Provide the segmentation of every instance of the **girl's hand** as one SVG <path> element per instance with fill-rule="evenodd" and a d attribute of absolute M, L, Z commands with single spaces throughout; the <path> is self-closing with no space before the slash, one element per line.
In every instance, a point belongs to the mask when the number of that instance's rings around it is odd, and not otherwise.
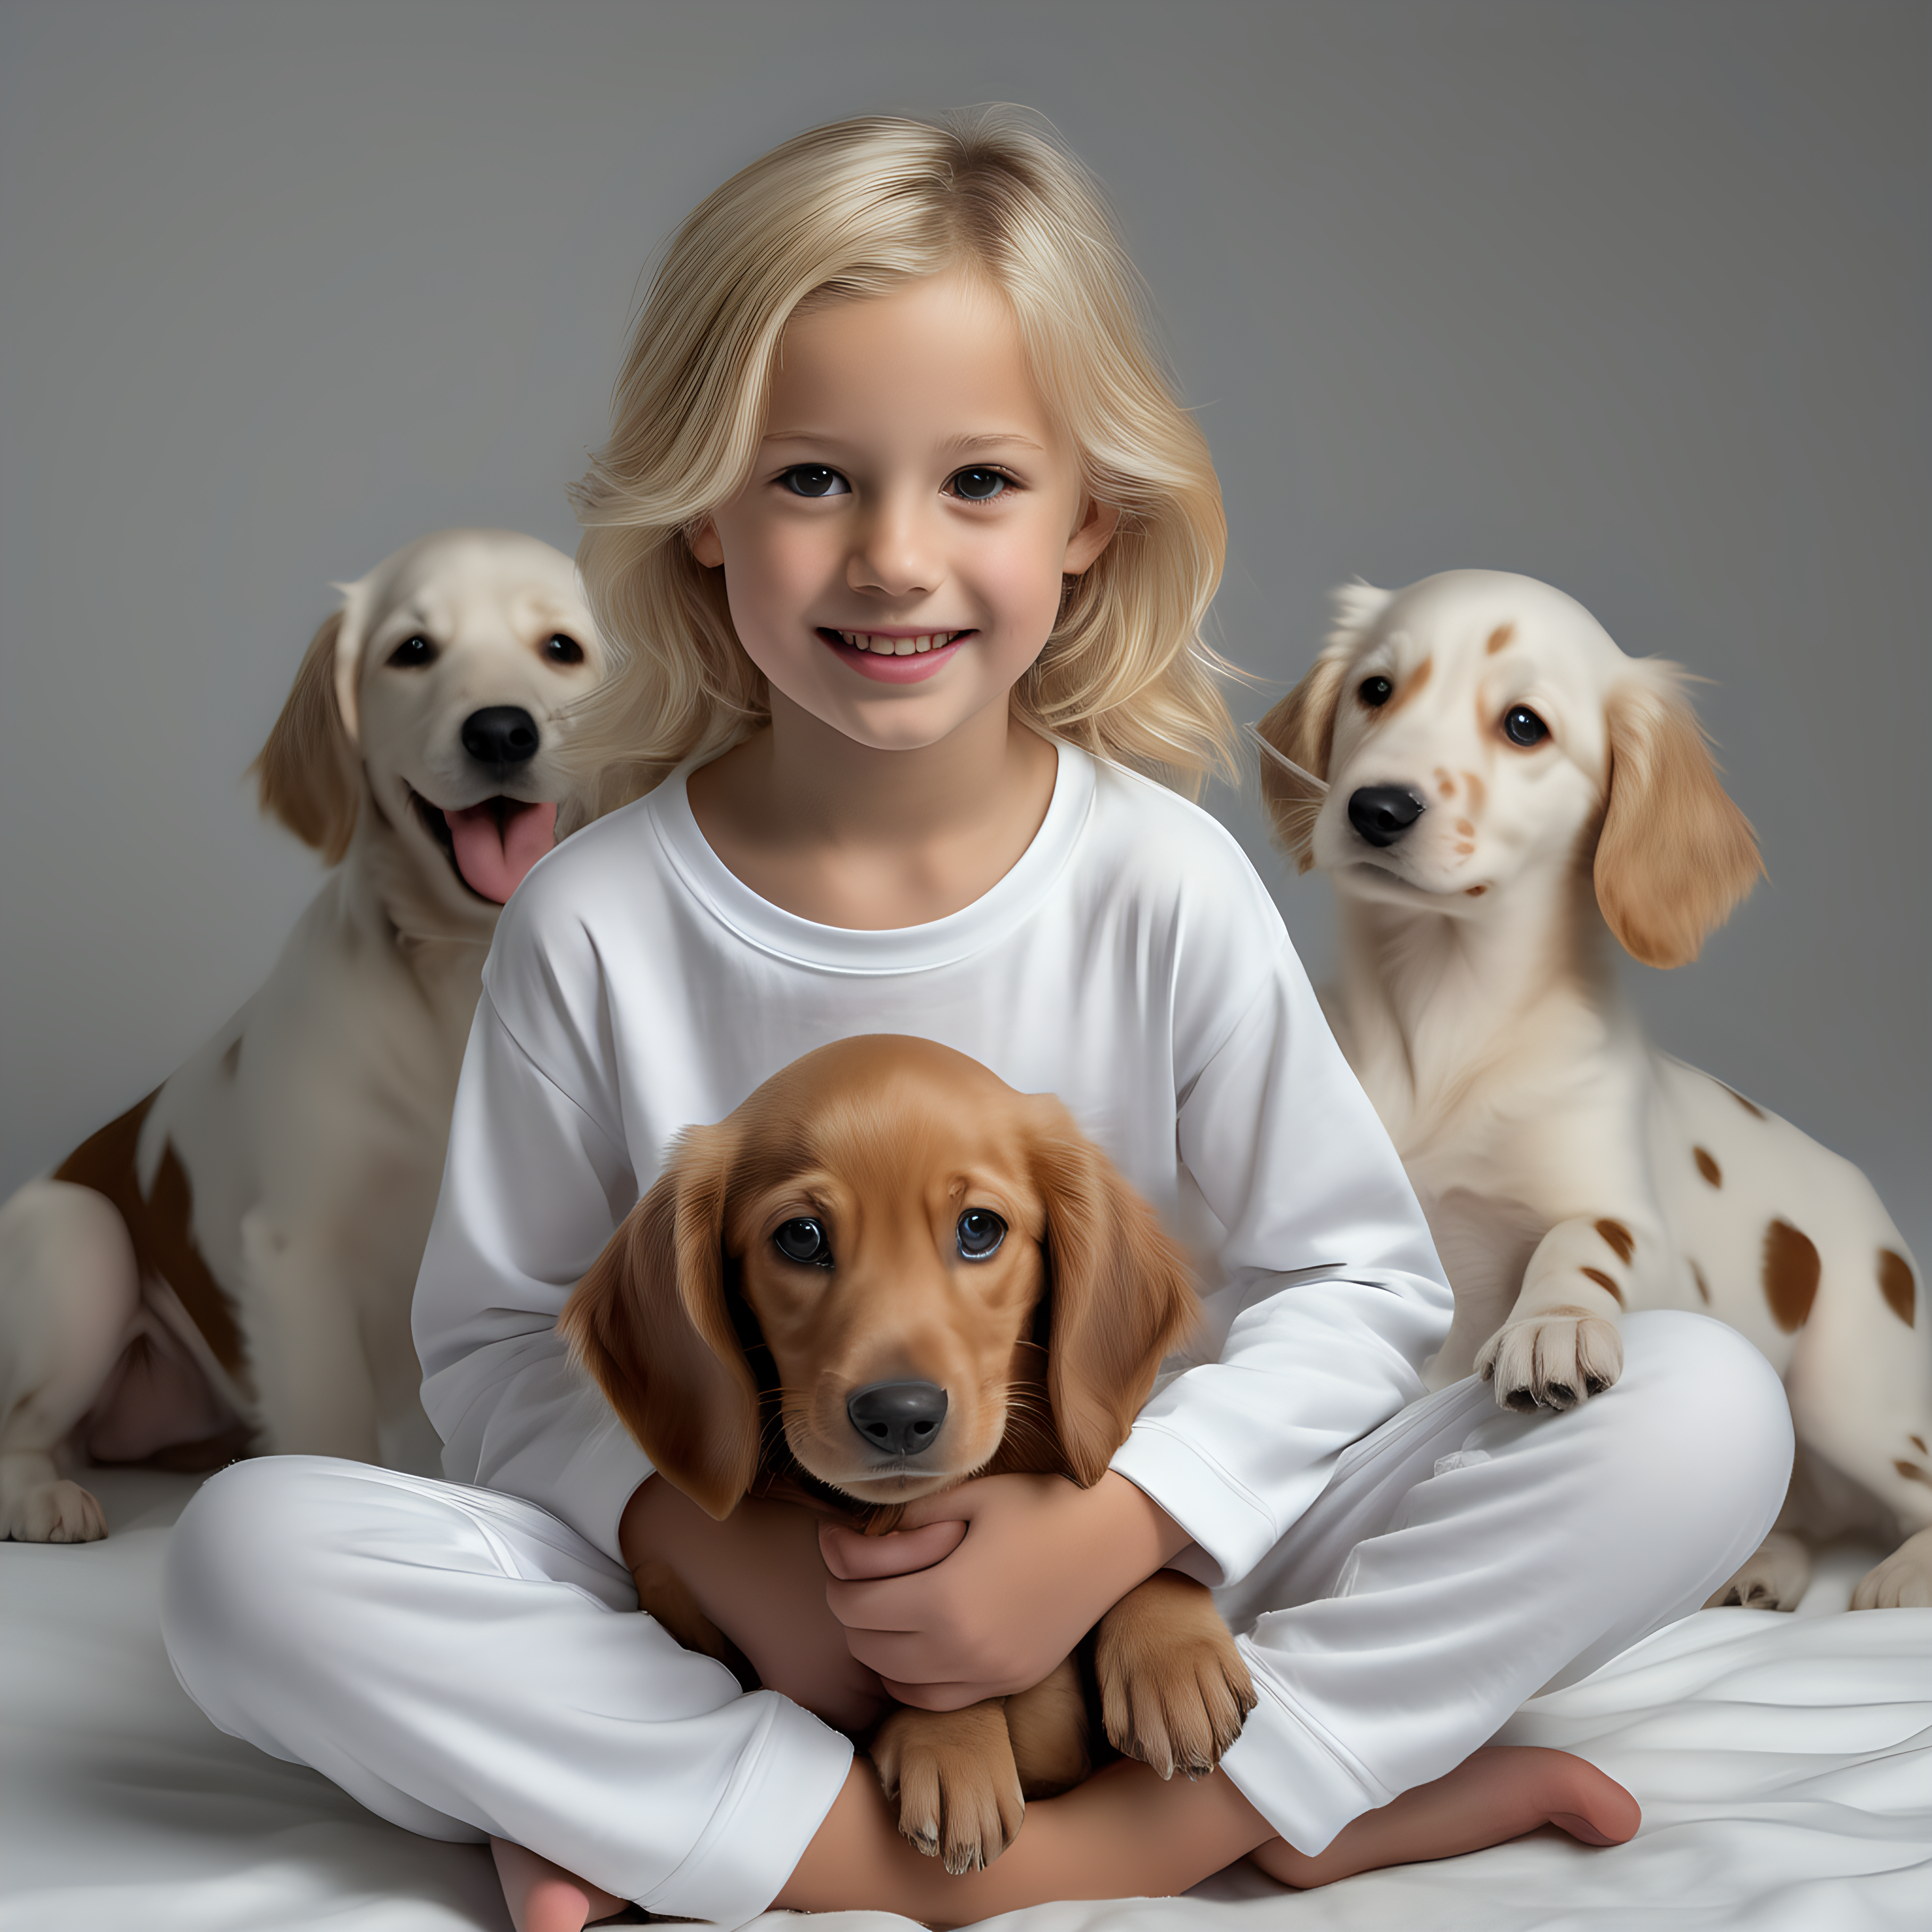
<path fill-rule="evenodd" d="M 949 1710 L 1029 1688 L 1042 1679 L 1112 1605 L 1187 1544 L 1187 1534 L 1127 1479 L 1111 1472 L 1086 1491 L 1058 1477 L 1013 1474 L 980 1478 L 908 1508 L 905 1528 L 891 1537 L 870 1538 L 830 1523 L 820 1525 L 820 1546 L 831 1576 L 825 1599 L 844 1629 L 852 1657 L 879 1674 L 886 1690 L 901 1702 L 933 1710 Z M 949 1552 L 937 1530 L 956 1522 L 964 1527 Z M 884 1566 L 903 1563 L 907 1569 L 889 1574 Z"/>

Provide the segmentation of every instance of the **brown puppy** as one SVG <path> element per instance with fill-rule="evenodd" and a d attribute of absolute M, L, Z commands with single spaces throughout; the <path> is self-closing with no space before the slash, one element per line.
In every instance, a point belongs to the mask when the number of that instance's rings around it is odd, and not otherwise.
<path fill-rule="evenodd" d="M 1148 1208 L 1051 1096 L 1021 1096 L 964 1055 L 921 1039 L 870 1035 L 817 1049 L 772 1077 L 718 1126 L 692 1127 L 572 1297 L 560 1324 L 658 1473 L 721 1521 L 748 1492 L 778 1493 L 890 1528 L 903 1504 L 983 1473 L 1058 1473 L 1085 1487 L 1098 1481 L 1197 1310 L 1187 1262 Z M 1026 1799 L 1077 1783 L 1091 1764 L 1078 1670 L 1071 1658 L 1034 1690 L 946 1714 L 896 1708 L 872 1738 L 870 1751 L 908 1838 L 958 1873 L 989 1864 L 1018 1832 Z M 1167 1774 L 1211 1769 L 1255 1702 L 1248 1672 L 1204 1588 L 1164 1570 L 1129 1594 L 1099 1626 L 1095 1660 L 1103 1723 L 1114 1745 Z M 729 1658 L 725 1643 L 668 1568 L 638 1573 L 642 1601 L 687 1646 Z"/>

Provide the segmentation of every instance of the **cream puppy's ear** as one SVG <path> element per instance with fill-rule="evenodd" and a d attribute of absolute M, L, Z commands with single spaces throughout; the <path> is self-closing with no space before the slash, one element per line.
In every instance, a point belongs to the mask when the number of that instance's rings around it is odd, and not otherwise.
<path fill-rule="evenodd" d="M 1722 788 L 1702 728 L 1681 691 L 1683 674 L 1675 666 L 1654 662 L 1643 667 L 1648 675 L 1614 690 L 1605 706 L 1610 759 L 1607 800 L 1594 860 L 1594 886 L 1602 915 L 1625 950 L 1645 964 L 1667 969 L 1696 959 L 1704 939 L 1749 892 L 1763 870 L 1752 827 Z"/>
<path fill-rule="evenodd" d="M 1301 682 L 1267 714 L 1256 728 L 1262 740 L 1288 764 L 1264 757 L 1261 767 L 1261 789 L 1280 843 L 1304 873 L 1312 868 L 1313 828 L 1326 791 L 1336 716 L 1350 659 L 1396 593 L 1359 583 L 1339 586 L 1330 593 L 1336 622 L 1315 664 Z"/>
<path fill-rule="evenodd" d="M 249 770 L 258 776 L 260 804 L 334 865 L 342 860 L 355 828 L 360 800 L 356 742 L 356 683 L 365 626 L 366 596 L 360 584 L 344 587 L 345 605 L 326 620 L 310 641 L 290 695 L 263 749 Z"/>

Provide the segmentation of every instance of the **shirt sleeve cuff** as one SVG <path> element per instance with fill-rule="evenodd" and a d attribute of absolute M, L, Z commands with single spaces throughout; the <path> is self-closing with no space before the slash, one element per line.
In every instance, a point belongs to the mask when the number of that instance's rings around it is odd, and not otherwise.
<path fill-rule="evenodd" d="M 1170 1565 L 1213 1588 L 1238 1580 L 1255 1566 L 1279 1539 L 1282 1532 L 1264 1503 L 1230 1472 L 1156 1420 L 1138 1421 L 1109 1466 L 1139 1487 L 1192 1538 L 1192 1547 L 1182 1552 Z"/>

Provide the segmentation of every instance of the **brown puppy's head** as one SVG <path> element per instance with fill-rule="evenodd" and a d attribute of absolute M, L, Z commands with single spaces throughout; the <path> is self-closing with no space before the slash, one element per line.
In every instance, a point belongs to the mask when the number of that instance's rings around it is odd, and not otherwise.
<path fill-rule="evenodd" d="M 1187 1262 L 1148 1208 L 1051 1096 L 1019 1095 L 967 1057 L 923 1040 L 868 1035 L 818 1049 L 780 1072 L 719 1125 L 686 1130 L 661 1178 L 628 1216 L 572 1298 L 560 1325 L 658 1470 L 716 1517 L 727 1516 L 780 1445 L 765 1436 L 766 1413 L 776 1414 L 789 1454 L 810 1476 L 866 1505 L 903 1504 L 999 1465 L 1064 1472 L 1084 1486 L 1099 1480 L 1150 1388 L 1161 1358 L 1184 1337 L 1198 1312 Z"/>

